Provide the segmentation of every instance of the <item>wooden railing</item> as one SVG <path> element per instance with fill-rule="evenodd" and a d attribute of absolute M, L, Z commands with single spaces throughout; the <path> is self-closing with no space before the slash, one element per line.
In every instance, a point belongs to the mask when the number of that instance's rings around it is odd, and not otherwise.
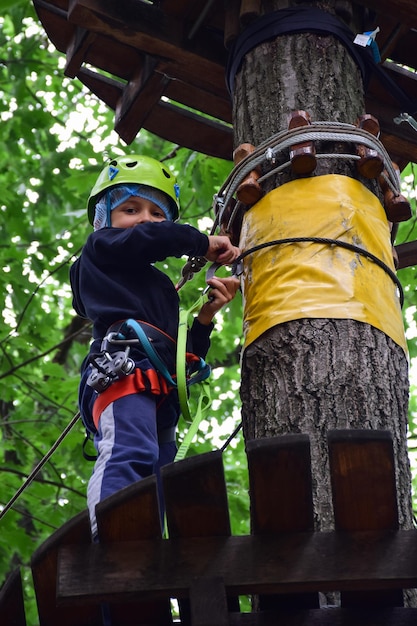
<path fill-rule="evenodd" d="M 96 506 L 100 543 L 91 543 L 87 512 L 78 515 L 50 537 L 33 555 L 32 568 L 40 626 L 100 626 L 103 613 L 110 617 L 112 626 L 164 626 L 175 623 L 192 626 L 409 626 L 417 624 L 417 609 L 403 606 L 403 590 L 417 588 L 417 530 L 399 530 L 392 439 L 387 431 L 329 431 L 328 439 L 335 526 L 332 532 L 314 532 L 309 437 L 300 434 L 250 441 L 247 445 L 252 535 L 232 536 L 222 456 L 218 451 L 193 457 L 162 469 L 168 538 L 161 537 L 156 479 L 152 476 L 121 491 Z M 26 626 L 21 581 L 18 570 L 0 591 L 0 626 Z M 320 608 L 319 592 L 340 592 L 339 606 Z M 240 611 L 240 596 L 257 595 L 257 612 Z M 181 615 L 173 618 L 170 600 L 177 599 Z"/>

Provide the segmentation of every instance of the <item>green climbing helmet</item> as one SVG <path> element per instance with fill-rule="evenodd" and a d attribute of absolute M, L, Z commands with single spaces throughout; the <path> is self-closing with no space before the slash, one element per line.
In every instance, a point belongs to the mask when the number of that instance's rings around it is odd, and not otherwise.
<path fill-rule="evenodd" d="M 179 187 L 173 174 L 160 162 L 153 158 L 141 155 L 133 154 L 131 155 L 118 157 L 111 159 L 101 172 L 89 196 L 87 209 L 89 222 L 93 224 L 95 208 L 96 203 L 103 192 L 116 186 L 122 184 L 130 184 L 134 183 L 146 185 L 157 189 L 163 192 L 168 196 L 171 210 L 174 222 L 179 217 Z"/>

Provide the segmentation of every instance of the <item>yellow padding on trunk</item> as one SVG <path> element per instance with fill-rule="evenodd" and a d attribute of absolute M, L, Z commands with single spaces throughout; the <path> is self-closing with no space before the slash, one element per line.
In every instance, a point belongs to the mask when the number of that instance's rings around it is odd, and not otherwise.
<path fill-rule="evenodd" d="M 300 318 L 325 318 L 352 319 L 372 325 L 388 335 L 407 352 L 407 348 L 397 286 L 384 269 L 362 255 L 337 246 L 320 243 L 290 243 L 268 247 L 247 256 L 243 261 L 244 333 L 246 347 L 267 330 L 278 324 Z M 346 176 L 332 174 L 293 181 L 277 188 L 268 194 L 247 212 L 243 222 L 240 245 L 243 252 L 264 242 L 292 237 L 315 237 L 339 240 L 360 247 L 374 255 L 394 271 L 389 227 L 384 210 L 377 197 L 358 181 Z"/>

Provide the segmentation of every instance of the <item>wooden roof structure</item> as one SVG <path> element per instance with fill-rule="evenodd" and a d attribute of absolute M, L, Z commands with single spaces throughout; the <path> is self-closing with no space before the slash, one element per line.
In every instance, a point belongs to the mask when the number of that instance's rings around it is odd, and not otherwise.
<path fill-rule="evenodd" d="M 174 143 L 206 154 L 227 159 L 232 159 L 233 141 L 231 102 L 225 79 L 225 70 L 230 49 L 238 35 L 256 14 L 257 0 L 120 0 L 113 2 L 102 0 L 32 0 L 39 18 L 50 40 L 58 50 L 66 55 L 65 75 L 78 79 L 93 93 L 115 111 L 114 129 L 127 144 L 131 143 L 142 127 Z M 377 38 L 383 69 L 412 101 L 417 103 L 417 5 L 414 0 L 361 0 L 357 3 L 372 11 L 373 24 L 380 29 Z M 417 162 L 417 131 L 407 120 L 394 122 L 404 112 L 392 92 L 374 76 L 368 86 L 366 96 L 366 111 L 378 118 L 381 128 L 381 139 L 392 159 L 399 163 L 401 170 L 408 162 Z"/>

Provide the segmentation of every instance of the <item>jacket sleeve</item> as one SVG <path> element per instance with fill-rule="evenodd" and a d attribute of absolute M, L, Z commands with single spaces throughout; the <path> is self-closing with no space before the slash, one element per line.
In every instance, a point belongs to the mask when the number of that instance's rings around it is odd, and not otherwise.
<path fill-rule="evenodd" d="M 107 258 L 109 263 L 114 263 L 117 259 L 141 265 L 145 265 L 163 260 L 169 257 L 180 257 L 184 255 L 195 256 L 204 256 L 208 248 L 208 236 L 188 225 L 167 222 L 155 223 L 151 222 L 124 229 L 114 228 L 106 228 L 92 233 L 87 241 L 87 246 L 91 247 L 93 253 L 101 259 Z"/>
<path fill-rule="evenodd" d="M 73 296 L 72 305 L 77 314 L 84 318 L 88 317 L 85 311 L 83 304 L 79 295 L 80 291 L 79 286 L 79 259 L 77 259 L 70 268 L 70 273 L 69 271 L 70 279 L 70 283 L 72 291 Z"/>
<path fill-rule="evenodd" d="M 213 323 L 206 325 L 201 324 L 195 317 L 190 331 L 190 337 L 191 349 L 193 353 L 205 359 L 210 346 L 210 335 L 214 327 Z"/>

